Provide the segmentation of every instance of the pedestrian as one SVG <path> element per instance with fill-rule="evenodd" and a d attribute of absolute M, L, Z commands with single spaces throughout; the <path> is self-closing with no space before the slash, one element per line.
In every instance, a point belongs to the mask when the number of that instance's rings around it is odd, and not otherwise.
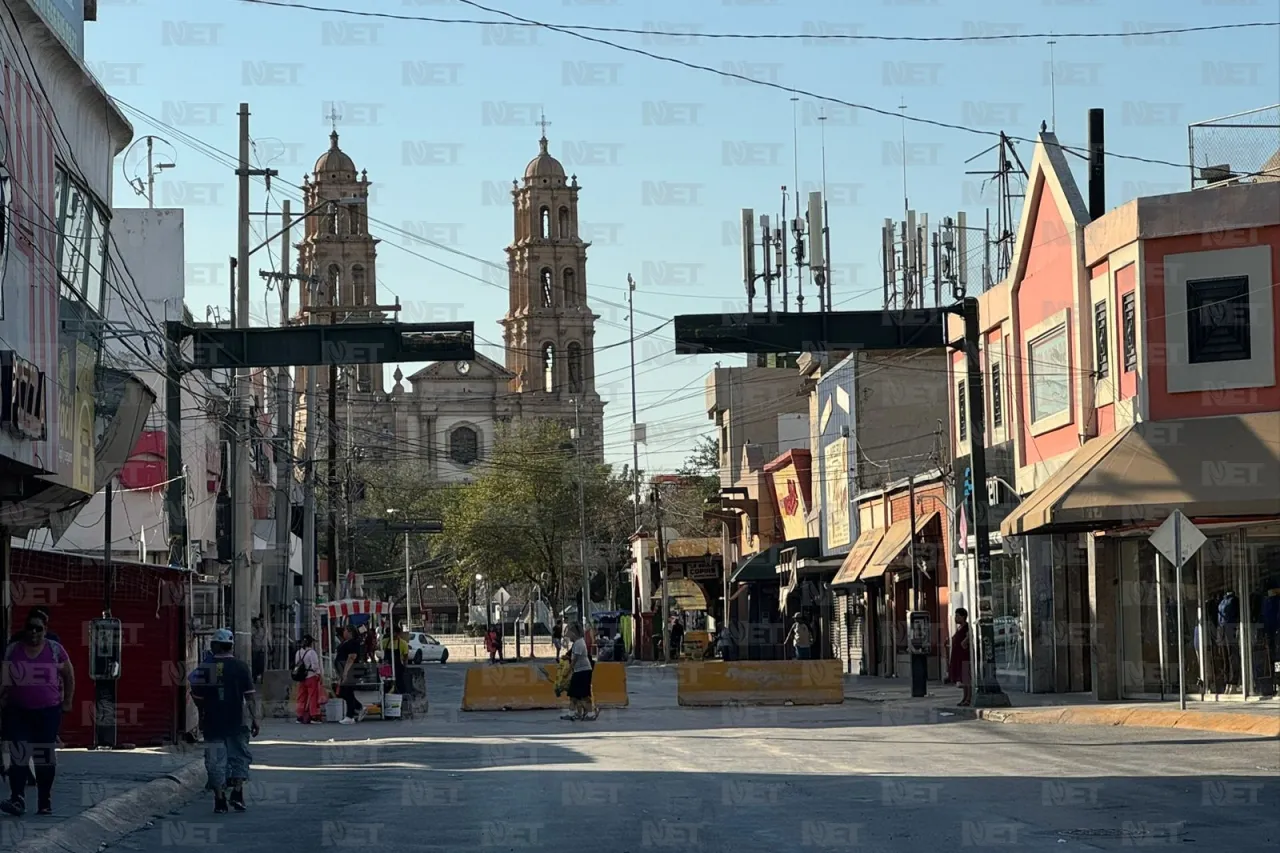
<path fill-rule="evenodd" d="M 69 655 L 59 642 L 47 636 L 47 617 L 34 610 L 26 619 L 23 643 L 8 645 L 0 670 L 0 712 L 5 718 L 5 734 L 10 750 L 9 780 L 10 798 L 0 803 L 0 811 L 13 816 L 22 816 L 26 811 L 25 794 L 27 786 L 33 781 L 37 791 L 37 814 L 52 815 L 51 797 L 56 771 L 56 749 L 62 716 L 71 711 L 75 688 L 75 676 Z"/>
<path fill-rule="evenodd" d="M 304 676 L 298 683 L 298 693 L 296 707 L 298 724 L 322 723 L 323 684 L 320 657 L 314 646 L 315 640 L 309 633 L 302 640 L 294 661 L 295 672 Z"/>
<path fill-rule="evenodd" d="M 673 616 L 671 626 L 669 631 L 671 646 L 671 660 L 679 660 L 683 644 L 683 639 L 685 631 L 685 627 L 683 621 L 677 616 Z"/>
<path fill-rule="evenodd" d="M 564 625 L 562 620 L 558 618 L 555 623 L 552 629 L 552 640 L 555 651 L 555 657 L 557 664 L 560 660 L 563 646 L 564 629 Z"/>
<path fill-rule="evenodd" d="M 363 663 L 364 643 L 348 625 L 342 628 L 342 640 L 335 655 L 335 668 L 338 675 L 339 693 L 345 704 L 345 717 L 339 722 L 344 725 L 351 725 L 363 720 L 366 714 L 366 710 L 356 697 L 354 687 L 357 682 L 355 676 L 357 663 Z"/>
<path fill-rule="evenodd" d="M 45 640 L 55 642 L 61 644 L 59 636 L 48 628 L 50 621 L 50 612 L 45 606 L 34 606 L 28 612 L 28 618 L 37 617 L 44 620 L 46 627 Z M 9 639 L 7 645 L 11 645 L 17 643 L 21 644 L 26 642 L 27 633 L 24 627 L 14 632 L 14 633 Z"/>
<path fill-rule="evenodd" d="M 957 704 L 961 707 L 971 706 L 972 696 L 972 673 L 970 651 L 970 628 L 968 614 L 966 608 L 958 608 L 955 613 L 956 623 L 956 632 L 952 635 L 948 671 L 948 677 L 951 682 L 960 686 L 962 690 L 962 700 Z"/>
<path fill-rule="evenodd" d="M 576 721 L 597 719 L 600 711 L 595 707 L 592 696 L 593 662 L 581 627 L 575 624 L 568 629 L 567 635 L 571 645 L 567 654 L 571 663 L 571 672 L 568 693 L 574 712 L 562 718 Z"/>
<path fill-rule="evenodd" d="M 807 660 L 812 658 L 812 632 L 803 616 L 797 615 L 789 633 L 789 638 L 793 644 L 795 660 Z"/>
<path fill-rule="evenodd" d="M 204 740 L 204 760 L 207 777 L 206 790 L 214 792 L 214 813 L 227 814 L 229 806 L 239 812 L 245 812 L 244 785 L 248 780 L 252 756 L 249 750 L 249 740 L 260 732 L 257 698 L 251 670 L 234 656 L 234 634 L 226 628 L 216 631 L 211 642 L 212 661 L 201 665 L 193 676 L 193 698 L 200 709 L 201 727 Z M 247 706 L 249 726 L 243 725 Z"/>
<path fill-rule="evenodd" d="M 268 633 L 263 619 L 260 615 L 252 619 L 252 637 L 251 641 L 252 675 L 255 683 L 261 683 L 266 668 L 267 652 L 269 643 Z"/>

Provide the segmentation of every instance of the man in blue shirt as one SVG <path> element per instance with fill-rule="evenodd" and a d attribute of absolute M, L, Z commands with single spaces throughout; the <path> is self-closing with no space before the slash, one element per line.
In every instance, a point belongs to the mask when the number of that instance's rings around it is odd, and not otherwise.
<path fill-rule="evenodd" d="M 229 629 L 219 629 L 211 641 L 212 658 L 201 663 L 190 675 L 192 697 L 200 712 L 200 727 L 204 737 L 205 765 L 208 778 L 206 789 L 215 792 L 215 813 L 227 813 L 229 806 L 239 812 L 245 811 L 244 790 L 252 758 L 248 749 L 249 739 L 259 734 L 259 720 L 252 674 L 248 666 L 234 657 L 234 636 Z M 250 726 L 244 726 L 246 707 Z"/>

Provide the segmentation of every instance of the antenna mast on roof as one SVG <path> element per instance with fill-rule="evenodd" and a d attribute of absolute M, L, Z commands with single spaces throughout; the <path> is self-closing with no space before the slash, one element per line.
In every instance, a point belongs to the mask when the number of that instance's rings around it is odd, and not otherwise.
<path fill-rule="evenodd" d="M 981 284 L 984 291 L 1005 278 L 1010 271 L 1018 226 L 1028 173 L 1017 153 L 1013 143 L 1005 133 L 1001 131 L 998 143 L 964 161 L 970 163 L 995 151 L 999 152 L 997 167 L 994 171 L 974 170 L 965 174 L 983 176 L 996 184 L 997 196 L 995 228 L 991 228 L 989 207 L 987 212 L 988 222 L 987 231 L 991 236 L 985 250 L 988 256 L 994 252 L 995 258 L 994 267 L 989 259 L 984 265 L 990 279 Z"/>

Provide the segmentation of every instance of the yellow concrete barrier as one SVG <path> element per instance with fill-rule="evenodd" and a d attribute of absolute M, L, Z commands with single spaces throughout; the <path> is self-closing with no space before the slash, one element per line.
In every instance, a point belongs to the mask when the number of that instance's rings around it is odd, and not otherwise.
<path fill-rule="evenodd" d="M 557 668 L 555 664 L 539 665 L 507 665 L 470 667 L 466 672 L 461 709 L 465 711 L 540 710 L 553 710 L 569 707 L 568 696 L 555 697 L 554 686 Z M 598 708 L 619 708 L 628 706 L 626 666 L 622 663 L 604 662 L 596 664 L 592 678 L 593 696 Z"/>
<path fill-rule="evenodd" d="M 769 705 L 807 705 L 840 704 L 844 701 L 841 662 L 837 660 L 785 661 L 690 662 L 679 664 L 677 698 L 680 706 Z"/>

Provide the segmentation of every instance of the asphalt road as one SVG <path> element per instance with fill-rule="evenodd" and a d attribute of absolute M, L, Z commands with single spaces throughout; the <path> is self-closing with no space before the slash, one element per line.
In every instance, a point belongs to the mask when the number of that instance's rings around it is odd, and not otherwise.
<path fill-rule="evenodd" d="M 1280 745 L 1276 741 L 1167 730 L 1006 725 L 957 720 L 931 709 L 879 707 L 864 702 L 824 708 L 680 709 L 667 675 L 653 670 L 633 680 L 633 707 L 604 715 L 594 723 L 562 722 L 554 712 L 464 714 L 458 711 L 463 666 L 429 670 L 433 708 L 427 719 L 394 723 L 371 721 L 352 727 L 273 724 L 255 744 L 250 813 L 214 816 L 210 797 L 202 798 L 112 848 L 135 851 L 194 846 L 206 851 L 314 853 L 331 848 L 377 851 L 574 850 L 632 853 L 649 850 L 764 852 L 804 850 L 945 851 L 982 846 L 1019 850 L 1103 850 L 1173 844 L 1183 851 L 1263 851 L 1279 844 Z"/>

